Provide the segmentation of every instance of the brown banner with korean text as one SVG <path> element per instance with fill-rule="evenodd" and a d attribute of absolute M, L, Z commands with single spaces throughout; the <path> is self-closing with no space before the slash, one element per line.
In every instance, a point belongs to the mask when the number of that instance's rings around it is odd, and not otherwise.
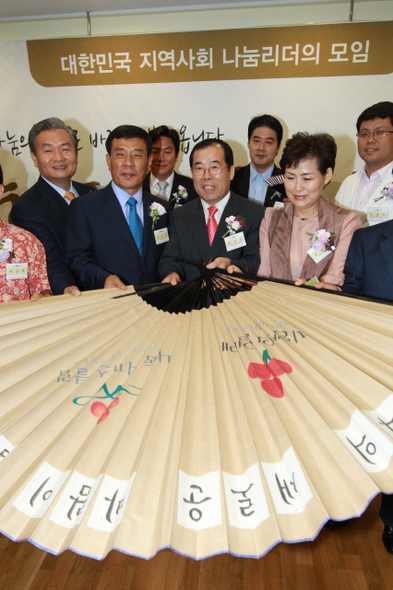
<path fill-rule="evenodd" d="M 164 123 L 180 132 L 180 150 L 175 171 L 190 176 L 189 155 L 196 142 L 212 137 L 224 139 L 232 146 L 236 167 L 249 163 L 247 144 L 247 126 L 254 116 L 268 113 L 278 118 L 284 127 L 283 139 L 276 163 L 287 139 L 299 131 L 330 133 L 336 139 L 338 151 L 334 176 L 326 191 L 330 198 L 334 197 L 343 179 L 363 166 L 356 145 L 356 119 L 365 108 L 380 101 L 393 100 L 393 21 L 257 29 L 135 35 L 38 41 L 0 40 L 0 163 L 3 169 L 5 190 L 0 205 L 0 216 L 8 220 L 12 203 L 37 181 L 38 173 L 31 158 L 27 138 L 33 123 L 55 115 L 77 130 L 79 143 L 79 160 L 75 180 L 105 185 L 112 179 L 105 161 L 105 142 L 110 130 L 123 123 L 139 125 L 147 130 Z"/>
<path fill-rule="evenodd" d="M 225 80 L 369 75 L 386 74 L 393 72 L 393 22 L 378 22 L 374 23 L 349 23 L 345 24 L 207 31 L 198 32 L 132 35 L 27 41 L 30 70 L 35 81 L 44 87 L 160 83 Z"/>

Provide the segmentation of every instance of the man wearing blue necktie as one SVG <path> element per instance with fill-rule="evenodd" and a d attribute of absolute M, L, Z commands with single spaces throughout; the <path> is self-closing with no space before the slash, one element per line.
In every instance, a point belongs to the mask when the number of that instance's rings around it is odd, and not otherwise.
<path fill-rule="evenodd" d="M 142 185 L 151 163 L 151 141 L 149 135 L 142 128 L 131 125 L 122 125 L 111 131 L 105 144 L 107 150 L 106 161 L 113 179 L 109 185 L 93 194 L 75 200 L 71 203 L 66 235 L 66 260 L 84 290 L 116 287 L 124 290 L 126 285 L 137 285 L 158 282 L 158 263 L 167 235 L 166 229 L 168 222 L 167 203 L 158 197 L 154 197 L 142 190 Z"/>

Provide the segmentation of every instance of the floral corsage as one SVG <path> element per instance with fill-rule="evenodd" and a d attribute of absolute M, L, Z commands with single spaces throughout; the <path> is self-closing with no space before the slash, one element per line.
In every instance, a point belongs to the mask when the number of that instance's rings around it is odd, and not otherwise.
<path fill-rule="evenodd" d="M 154 201 L 148 209 L 148 212 L 150 216 L 151 216 L 153 220 L 152 225 L 152 229 L 154 229 L 155 224 L 162 216 L 166 214 L 166 209 L 160 204 Z"/>
<path fill-rule="evenodd" d="M 176 204 L 184 204 L 188 197 L 188 193 L 186 188 L 181 185 L 179 185 L 177 191 L 173 193 L 170 199 L 170 202 L 174 202 Z"/>
<path fill-rule="evenodd" d="M 331 251 L 335 250 L 334 242 L 335 234 L 334 232 L 330 232 L 325 229 L 320 229 L 313 234 L 307 231 L 306 234 L 312 236 L 312 249 L 316 251 Z"/>
<path fill-rule="evenodd" d="M 4 240 L 0 240 L 0 262 L 5 262 L 13 257 L 13 242 L 12 238 L 5 238 Z"/>
<path fill-rule="evenodd" d="M 388 199 L 393 200 L 393 182 L 389 182 L 381 191 L 381 195 L 380 196 L 375 198 L 373 202 L 377 202 L 382 199 Z"/>
<path fill-rule="evenodd" d="M 241 216 L 236 216 L 236 217 L 232 215 L 226 218 L 225 221 L 228 230 L 223 236 L 224 239 L 228 234 L 230 235 L 234 235 L 234 234 L 242 231 L 246 226 L 245 220 L 246 219 Z"/>

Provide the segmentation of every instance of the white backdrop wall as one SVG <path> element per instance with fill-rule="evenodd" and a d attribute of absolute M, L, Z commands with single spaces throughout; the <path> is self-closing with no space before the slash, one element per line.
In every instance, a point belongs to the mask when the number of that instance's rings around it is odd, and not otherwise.
<path fill-rule="evenodd" d="M 44 88 L 37 84 L 30 75 L 25 41 L 19 40 L 2 40 L 0 44 L 0 70 L 2 83 L 0 87 L 0 161 L 5 173 L 5 182 L 15 194 L 20 194 L 35 182 L 38 174 L 30 159 L 26 136 L 32 124 L 49 116 L 58 116 L 77 129 L 80 140 L 79 165 L 76 179 L 80 181 L 94 180 L 106 185 L 110 177 L 105 164 L 105 149 L 99 137 L 106 138 L 107 130 L 123 123 L 132 123 L 147 128 L 165 123 L 179 130 L 186 127 L 185 137 L 190 137 L 190 147 L 203 132 L 220 133 L 234 148 L 236 165 L 244 165 L 248 162 L 247 144 L 247 125 L 253 116 L 264 113 L 273 114 L 283 122 L 285 139 L 297 131 L 327 131 L 335 137 L 339 148 L 336 172 L 329 190 L 330 197 L 334 195 L 341 181 L 361 164 L 356 152 L 355 123 L 358 114 L 366 107 L 381 100 L 391 100 L 393 96 L 393 74 L 378 76 L 365 76 L 224 81 L 56 88 Z M 178 168 L 182 173 L 189 174 L 188 156 L 181 152 Z M 373 4 L 393 7 L 393 3 L 385 0 Z M 372 20 L 383 20 L 374 9 Z M 241 9 L 232 9 L 233 13 L 241 14 Z M 97 147 L 90 142 L 97 137 Z M 308 14 L 314 5 L 307 5 Z M 246 9 L 242 16 L 249 17 Z M 186 17 L 181 13 L 179 22 Z M 244 25 L 238 20 L 237 27 Z M 341 2 L 335 8 L 342 8 Z M 51 37 L 47 28 L 46 36 Z"/>

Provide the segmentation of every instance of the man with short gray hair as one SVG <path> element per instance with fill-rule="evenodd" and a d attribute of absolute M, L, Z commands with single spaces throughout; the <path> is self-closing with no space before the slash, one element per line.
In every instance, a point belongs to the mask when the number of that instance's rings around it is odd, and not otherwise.
<path fill-rule="evenodd" d="M 78 145 L 76 132 L 55 116 L 36 123 L 31 129 L 29 135 L 29 144 L 32 159 L 40 174 L 38 181 L 17 200 L 12 209 L 11 216 L 14 224 L 33 233 L 44 246 L 46 254 L 49 280 L 53 294 L 69 293 L 75 295 L 80 294 L 75 277 L 65 263 L 65 228 L 69 204 L 75 198 L 92 191 L 91 187 L 71 180 L 76 172 L 78 157 Z"/>

